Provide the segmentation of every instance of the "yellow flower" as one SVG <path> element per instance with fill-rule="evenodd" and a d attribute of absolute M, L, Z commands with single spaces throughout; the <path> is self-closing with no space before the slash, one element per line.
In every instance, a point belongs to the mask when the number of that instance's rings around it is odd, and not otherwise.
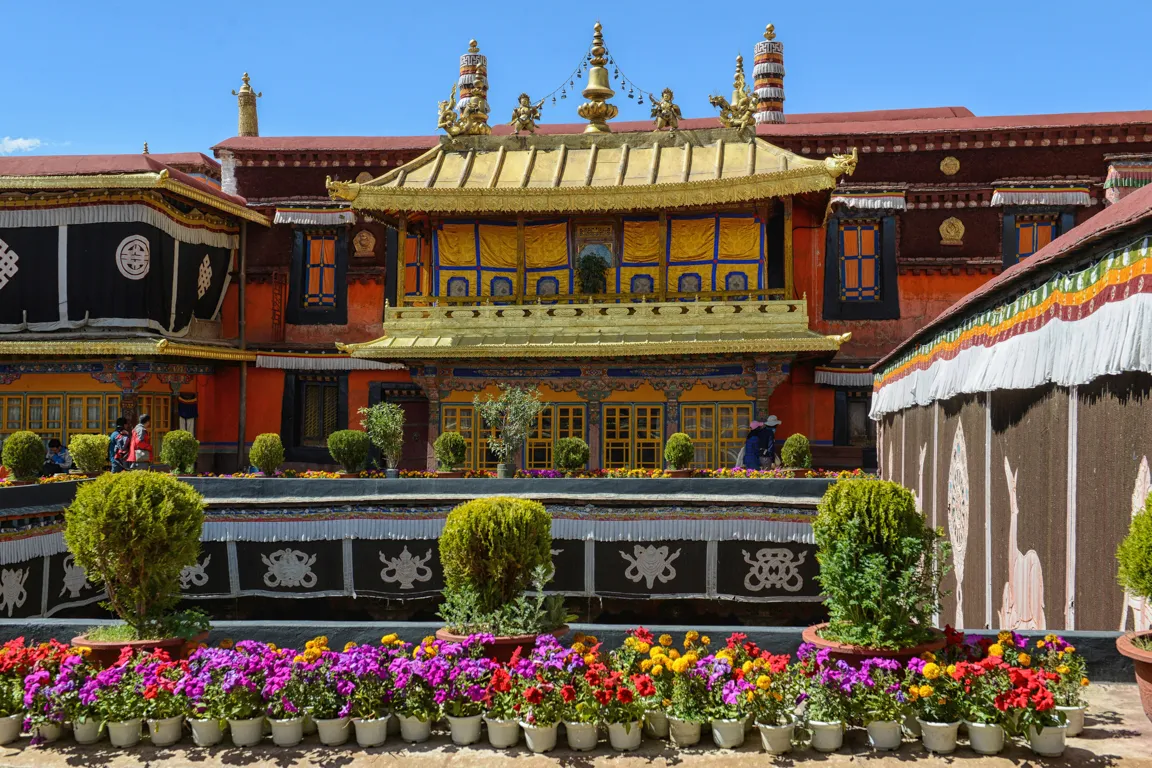
<path fill-rule="evenodd" d="M 344 652 L 347 652 L 355 648 L 357 644 L 353 641 L 348 641 L 344 647 Z"/>
<path fill-rule="evenodd" d="M 1089 679 L 1086 677 L 1082 677 L 1080 683 L 1081 687 L 1085 687 L 1089 685 Z"/>
<path fill-rule="evenodd" d="M 573 651 L 581 655 L 586 654 L 587 650 L 586 646 L 580 642 L 574 642 L 571 647 L 572 651 Z"/>
<path fill-rule="evenodd" d="M 1068 654 L 1073 654 L 1076 650 L 1074 646 L 1069 645 L 1065 647 L 1064 652 Z"/>
<path fill-rule="evenodd" d="M 666 658 L 666 650 L 662 647 L 656 646 L 651 649 L 650 654 L 650 658 L 654 659 Z"/>
<path fill-rule="evenodd" d="M 912 686 L 908 692 L 908 697 L 909 701 L 915 701 L 919 698 L 918 691 L 918 687 Z"/>
<path fill-rule="evenodd" d="M 1056 635 L 1052 634 L 1049 634 L 1044 637 L 1044 641 L 1051 643 L 1055 642 L 1058 639 Z"/>
<path fill-rule="evenodd" d="M 296 663 L 305 663 L 305 659 L 303 655 L 298 655 L 293 658 L 293 662 Z"/>
<path fill-rule="evenodd" d="M 329 641 L 327 636 L 322 635 L 315 638 L 314 639 L 315 644 L 319 647 L 326 647 Z"/>
<path fill-rule="evenodd" d="M 658 677 L 662 675 L 664 671 L 664 667 L 660 664 L 655 664 L 650 671 L 651 676 Z"/>
<path fill-rule="evenodd" d="M 630 649 L 635 649 L 637 642 L 635 638 L 631 636 L 625 637 L 624 644 L 625 648 Z"/>
<path fill-rule="evenodd" d="M 1002 643 L 1012 642 L 1013 638 L 1012 632 L 1008 631 L 1002 631 L 998 633 L 998 640 Z"/>
<path fill-rule="evenodd" d="M 275 652 L 278 650 L 276 645 L 274 644 L 268 643 L 268 648 L 270 652 Z"/>
<path fill-rule="evenodd" d="M 752 671 L 753 665 L 751 661 L 745 661 L 741 668 L 744 674 L 747 675 Z"/>
<path fill-rule="evenodd" d="M 926 652 L 920 656 L 921 659 L 927 662 L 935 662 L 936 658 L 935 654 L 931 652 Z"/>
<path fill-rule="evenodd" d="M 1061 665 L 1056 668 L 1056 672 L 1062 675 L 1067 675 L 1071 669 L 1066 665 Z"/>
<path fill-rule="evenodd" d="M 588 654 L 584 656 L 584 660 L 585 664 L 590 665 L 594 664 L 597 660 L 596 654 Z"/>
<path fill-rule="evenodd" d="M 673 648 L 668 653 L 668 657 L 673 660 L 677 660 L 677 659 L 681 658 L 681 654 L 677 649 Z"/>
<path fill-rule="evenodd" d="M 573 643 L 583 643 L 585 639 L 585 635 L 581 632 L 577 632 L 573 637 Z"/>
<path fill-rule="evenodd" d="M 648 653 L 650 649 L 650 645 L 647 643 L 641 641 L 636 643 L 636 650 L 640 653 Z"/>
<path fill-rule="evenodd" d="M 412 649 L 412 658 L 414 659 L 418 658 L 423 647 L 418 645 Z"/>
<path fill-rule="evenodd" d="M 586 635 L 584 639 L 585 644 L 589 646 L 597 645 L 598 641 L 594 635 Z"/>
<path fill-rule="evenodd" d="M 778 702 L 783 700 L 783 694 L 778 691 L 772 691 L 770 695 L 771 695 L 774 700 Z"/>
<path fill-rule="evenodd" d="M 653 661 L 649 659 L 645 659 L 640 662 L 640 670 L 643 672 L 649 672 L 653 665 Z"/>
<path fill-rule="evenodd" d="M 771 678 L 766 675 L 760 675 L 756 680 L 756 686 L 759 690 L 766 691 L 771 687 Z"/>
<path fill-rule="evenodd" d="M 931 686 L 927 685 L 923 685 L 918 688 L 917 693 L 921 698 L 925 698 L 931 696 L 934 690 Z"/>
<path fill-rule="evenodd" d="M 433 657 L 437 655 L 437 650 L 435 646 L 431 645 L 425 645 L 424 650 L 425 654 L 429 657 Z"/>
<path fill-rule="evenodd" d="M 435 641 L 435 636 L 427 636 L 421 641 L 423 645 L 432 645 Z"/>
<path fill-rule="evenodd" d="M 990 656 L 994 656 L 998 657 L 1003 656 L 1003 647 L 998 643 L 991 645 L 988 649 L 988 653 Z"/>
<path fill-rule="evenodd" d="M 689 665 L 695 664 L 698 660 L 697 654 L 693 652 L 689 652 L 682 657 L 687 661 Z"/>
<path fill-rule="evenodd" d="M 1018 660 L 1021 665 L 1025 667 L 1029 666 L 1031 662 L 1030 656 L 1026 653 L 1020 653 L 1018 656 Z"/>
<path fill-rule="evenodd" d="M 1036 647 L 1041 649 L 1045 647 L 1047 643 L 1043 640 L 1038 640 L 1036 644 Z"/>
<path fill-rule="evenodd" d="M 659 637 L 658 641 L 661 646 L 666 647 L 671 646 L 673 642 L 673 638 L 668 634 L 664 634 Z"/>
<path fill-rule="evenodd" d="M 700 637 L 699 633 L 695 630 L 691 630 L 686 633 L 685 638 L 685 643 L 693 643 L 697 641 Z"/>
<path fill-rule="evenodd" d="M 753 702 L 755 699 L 755 694 L 753 690 L 748 690 L 746 694 L 746 700 L 749 702 Z"/>
<path fill-rule="evenodd" d="M 230 649 L 234 647 L 234 641 L 229 638 L 224 638 L 219 642 L 219 647 L 223 649 Z"/>
<path fill-rule="evenodd" d="M 80 656 L 85 658 L 89 656 L 92 650 L 90 647 L 84 646 L 76 647 L 76 651 Z"/>
<path fill-rule="evenodd" d="M 705 646 L 709 646 L 711 642 L 709 637 L 707 636 L 701 636 L 700 639 L 700 643 Z"/>
<path fill-rule="evenodd" d="M 716 658 L 722 658 L 732 662 L 733 658 L 731 652 L 727 649 L 723 649 L 715 654 Z"/>
<path fill-rule="evenodd" d="M 922 673 L 925 678 L 929 680 L 933 680 L 939 677 L 942 671 L 939 665 L 933 662 L 930 662 L 924 666 Z"/>

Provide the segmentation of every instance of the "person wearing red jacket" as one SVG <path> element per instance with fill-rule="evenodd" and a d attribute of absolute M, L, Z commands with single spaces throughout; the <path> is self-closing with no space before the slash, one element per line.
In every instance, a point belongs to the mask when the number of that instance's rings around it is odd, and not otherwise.
<path fill-rule="evenodd" d="M 150 438 L 150 415 L 142 414 L 139 418 L 137 426 L 133 429 L 130 440 L 128 460 L 132 469 L 149 469 L 152 461 L 152 446 Z"/>

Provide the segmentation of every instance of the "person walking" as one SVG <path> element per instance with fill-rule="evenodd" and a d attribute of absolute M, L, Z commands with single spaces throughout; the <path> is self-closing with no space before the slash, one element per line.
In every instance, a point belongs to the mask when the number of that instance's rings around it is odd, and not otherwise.
<path fill-rule="evenodd" d="M 128 471 L 128 458 L 130 446 L 130 435 L 127 425 L 127 418 L 119 417 L 116 421 L 115 430 L 109 435 L 109 453 L 108 458 L 112 473 Z"/>
<path fill-rule="evenodd" d="M 761 427 L 758 438 L 761 460 L 761 464 L 766 468 L 771 468 L 776 464 L 775 441 L 776 428 L 782 423 L 776 415 L 769 415 Z"/>
<path fill-rule="evenodd" d="M 737 460 L 737 465 L 747 470 L 758 470 L 760 466 L 760 433 L 764 423 L 757 421 L 752 421 L 749 425 L 749 429 L 744 446 Z"/>
<path fill-rule="evenodd" d="M 133 430 L 131 435 L 128 458 L 131 469 L 149 470 L 152 459 L 152 444 L 150 438 L 150 415 L 142 414 L 139 418 L 137 426 Z"/>

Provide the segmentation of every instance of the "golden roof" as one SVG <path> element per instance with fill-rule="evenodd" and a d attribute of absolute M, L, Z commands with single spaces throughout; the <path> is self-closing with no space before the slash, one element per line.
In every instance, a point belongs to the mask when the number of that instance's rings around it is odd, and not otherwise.
<path fill-rule="evenodd" d="M 442 137 L 440 145 L 395 170 L 364 184 L 328 180 L 329 195 L 362 210 L 461 213 L 601 212 L 742 203 L 833 188 L 839 175 L 855 170 L 856 156 L 838 155 L 821 160 L 807 159 L 757 138 L 744 137 L 736 129 L 711 129 L 657 133 Z"/>
<path fill-rule="evenodd" d="M 119 339 L 101 338 L 88 340 L 81 339 L 56 341 L 40 340 L 28 341 L 0 340 L 0 356 L 32 356 L 36 357 L 73 356 L 101 357 L 106 356 L 129 357 L 172 357 L 227 361 L 256 361 L 256 352 L 249 350 L 242 350 L 231 347 L 174 342 L 167 339 Z"/>
<path fill-rule="evenodd" d="M 691 354 L 836 352 L 851 334 L 825 336 L 809 330 L 806 301 L 756 300 L 716 302 L 663 302 L 643 303 L 387 308 L 384 337 L 362 344 L 337 344 L 338 348 L 355 358 L 416 360 L 420 359 L 622 357 L 637 355 Z"/>

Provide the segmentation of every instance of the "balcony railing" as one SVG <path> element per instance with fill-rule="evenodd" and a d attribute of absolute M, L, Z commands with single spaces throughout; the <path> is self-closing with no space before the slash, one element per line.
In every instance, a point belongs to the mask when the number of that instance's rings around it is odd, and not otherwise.
<path fill-rule="evenodd" d="M 525 305 L 592 304 L 645 303 L 701 301 L 705 302 L 763 300 L 779 301 L 785 299 L 786 289 L 774 289 L 709 291 L 654 293 L 634 293 L 630 292 L 587 294 L 567 294 L 520 296 L 411 296 L 405 297 L 403 306 L 477 306 L 500 305 L 504 306 Z"/>

